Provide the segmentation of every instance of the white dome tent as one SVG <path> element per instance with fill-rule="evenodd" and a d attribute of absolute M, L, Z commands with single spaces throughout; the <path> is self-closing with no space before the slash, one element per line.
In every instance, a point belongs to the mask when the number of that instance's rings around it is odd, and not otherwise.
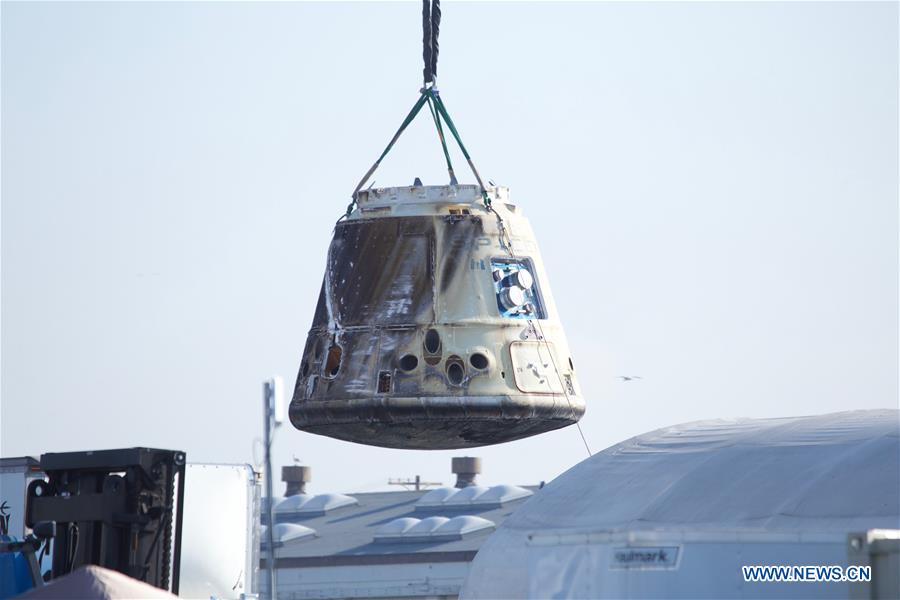
<path fill-rule="evenodd" d="M 848 583 L 745 583 L 741 567 L 745 565 L 848 565 L 848 534 L 877 528 L 900 529 L 900 411 L 874 409 L 809 417 L 755 420 L 745 419 L 696 422 L 662 429 L 627 440 L 580 463 L 553 481 L 513 514 L 479 550 L 462 591 L 461 598 L 736 597 L 848 597 L 852 593 Z"/>

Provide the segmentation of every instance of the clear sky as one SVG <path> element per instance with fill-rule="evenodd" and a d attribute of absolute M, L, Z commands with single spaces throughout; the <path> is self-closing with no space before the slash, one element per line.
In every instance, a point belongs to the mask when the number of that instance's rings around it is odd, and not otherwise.
<path fill-rule="evenodd" d="M 438 76 L 444 100 L 484 176 L 506 186 L 533 224 L 588 402 L 583 431 L 595 451 L 647 430 L 696 419 L 801 415 L 898 405 L 898 5 L 894 3 L 445 3 Z M 291 390 L 320 285 L 331 228 L 353 189 L 416 98 L 421 82 L 421 20 L 419 3 L 2 3 L 2 456 L 141 445 L 183 449 L 192 461 L 249 462 L 259 459 L 262 379 L 280 373 Z M 275 441 L 276 467 L 297 458 L 314 467 L 313 491 L 363 491 L 384 487 L 389 476 L 450 482 L 450 451 L 420 452 L 370 448 L 298 432 L 286 423 Z M 521 441 L 467 452 L 483 458 L 487 483 L 532 483 L 551 479 L 587 456 L 573 427 Z M 429 121 L 420 117 L 375 176 L 378 186 L 447 182 L 439 147 Z"/>

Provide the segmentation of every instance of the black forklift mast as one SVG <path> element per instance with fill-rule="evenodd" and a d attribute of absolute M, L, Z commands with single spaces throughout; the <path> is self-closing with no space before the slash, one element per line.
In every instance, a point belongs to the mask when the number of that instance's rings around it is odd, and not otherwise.
<path fill-rule="evenodd" d="M 52 522 L 56 524 L 52 555 L 52 578 L 60 577 L 82 566 L 91 564 L 115 570 L 159 588 L 178 594 L 186 456 L 182 451 L 141 448 L 43 454 L 39 463 L 48 480 L 35 480 L 27 488 L 25 522 L 30 528 L 41 522 Z"/>

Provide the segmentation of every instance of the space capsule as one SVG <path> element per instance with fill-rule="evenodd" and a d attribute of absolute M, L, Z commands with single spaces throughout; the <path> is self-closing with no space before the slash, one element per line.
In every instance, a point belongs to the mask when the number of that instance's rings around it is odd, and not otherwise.
<path fill-rule="evenodd" d="M 303 354 L 289 413 L 292 423 L 300 430 L 358 443 L 394 448 L 445 449 L 473 447 L 510 441 L 571 425 L 580 420 L 585 408 L 572 359 L 551 294 L 538 247 L 527 218 L 510 201 L 507 187 L 487 188 L 491 209 L 482 204 L 482 190 L 475 185 L 419 186 L 360 190 L 355 211 L 335 226 L 318 303 Z"/>

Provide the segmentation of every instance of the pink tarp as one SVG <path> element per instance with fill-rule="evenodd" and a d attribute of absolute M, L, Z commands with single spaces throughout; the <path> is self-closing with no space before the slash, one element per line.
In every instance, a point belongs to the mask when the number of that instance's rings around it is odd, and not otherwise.
<path fill-rule="evenodd" d="M 42 587 L 33 589 L 17 597 L 18 600 L 56 599 L 77 600 L 124 600 L 178 598 L 165 591 L 112 570 L 91 565 L 79 569 L 63 577 L 56 579 Z"/>

